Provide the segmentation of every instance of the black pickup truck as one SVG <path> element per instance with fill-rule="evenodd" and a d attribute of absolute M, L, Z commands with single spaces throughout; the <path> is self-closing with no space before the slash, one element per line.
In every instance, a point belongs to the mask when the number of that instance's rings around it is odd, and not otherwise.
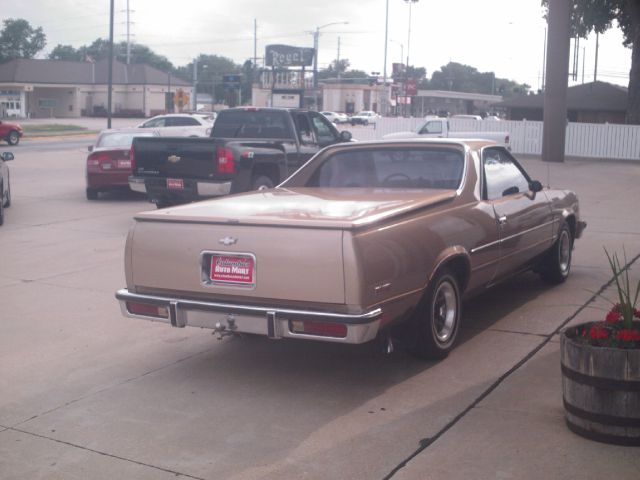
<path fill-rule="evenodd" d="M 304 110 L 248 107 L 224 110 L 217 115 L 210 138 L 172 137 L 135 137 L 131 150 L 133 172 L 128 182 L 132 190 L 146 192 L 150 201 L 156 204 L 158 208 L 234 193 L 263 188 L 270 188 L 280 183 L 322 148 L 331 144 L 350 141 L 351 135 L 349 131 L 338 132 L 334 125 L 318 112 Z"/>

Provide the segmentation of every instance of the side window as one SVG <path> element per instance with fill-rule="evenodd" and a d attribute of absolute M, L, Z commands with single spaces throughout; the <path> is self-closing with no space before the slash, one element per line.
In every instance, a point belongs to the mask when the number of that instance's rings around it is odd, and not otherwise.
<path fill-rule="evenodd" d="M 163 118 L 156 118 L 158 119 L 153 119 L 143 124 L 143 128 L 153 128 L 164 127 L 165 125 L 165 119 Z"/>
<path fill-rule="evenodd" d="M 423 127 L 420 131 L 419 133 L 422 134 L 441 134 L 442 132 L 442 126 L 441 122 L 437 121 L 428 121 Z"/>
<path fill-rule="evenodd" d="M 332 127 L 329 121 L 324 117 L 315 113 L 311 113 L 311 118 L 318 142 L 321 145 L 327 145 L 335 142 L 338 140 Z"/>
<path fill-rule="evenodd" d="M 485 178 L 486 198 L 489 200 L 497 199 L 507 195 L 529 191 L 530 188 L 528 179 L 520 169 L 509 154 L 505 150 L 498 148 L 486 148 L 483 152 L 483 163 Z"/>
<path fill-rule="evenodd" d="M 298 131 L 299 139 L 302 144 L 314 144 L 315 140 L 313 134 L 312 128 L 310 124 L 308 116 L 305 114 L 297 114 L 296 117 L 296 124 Z"/>

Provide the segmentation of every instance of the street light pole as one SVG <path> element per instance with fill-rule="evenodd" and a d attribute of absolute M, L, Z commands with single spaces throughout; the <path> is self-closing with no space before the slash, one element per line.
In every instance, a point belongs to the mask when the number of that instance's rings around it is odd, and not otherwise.
<path fill-rule="evenodd" d="M 384 115 L 388 115 L 388 107 L 387 84 L 387 61 L 388 39 L 388 32 L 389 10 L 389 0 L 386 0 L 385 28 L 384 58 L 383 79 L 383 102 L 382 111 Z"/>
<path fill-rule="evenodd" d="M 313 77 L 313 82 L 314 90 L 318 91 L 317 90 L 318 86 L 318 81 L 317 77 L 318 71 L 318 56 L 319 42 L 320 30 L 326 27 L 334 25 L 339 25 L 348 24 L 348 21 L 344 21 L 342 22 L 334 22 L 323 25 L 317 27 L 313 33 L 314 39 L 314 54 Z M 316 102 L 316 109 L 318 106 Z"/>
<path fill-rule="evenodd" d="M 406 66 L 409 67 L 409 56 L 410 50 L 411 28 L 411 22 L 412 4 L 418 2 L 418 0 L 404 0 L 405 2 L 409 4 L 409 17 L 408 30 L 407 51 Z"/>

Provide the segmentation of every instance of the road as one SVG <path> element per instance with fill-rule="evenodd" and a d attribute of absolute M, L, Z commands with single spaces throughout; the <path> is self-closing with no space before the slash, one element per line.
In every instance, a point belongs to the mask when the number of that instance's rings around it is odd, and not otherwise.
<path fill-rule="evenodd" d="M 352 346 L 247 338 L 218 340 L 205 330 L 173 328 L 122 317 L 113 293 L 123 286 L 123 248 L 133 213 L 153 207 L 140 197 L 113 195 L 89 202 L 84 193 L 85 140 L 26 142 L 13 149 L 17 158 L 11 163 L 13 203 L 0 230 L 0 312 L 3 328 L 0 338 L 0 479 L 134 478 L 139 479 L 320 479 L 581 478 L 599 478 L 614 475 L 619 479 L 637 478 L 640 462 L 637 450 L 599 445 L 577 438 L 564 427 L 559 389 L 557 328 L 574 317 L 610 277 L 601 246 L 617 249 L 624 242 L 630 257 L 640 252 L 640 226 L 630 221 L 640 200 L 638 165 L 588 163 L 552 166 L 553 183 L 579 190 L 590 226 L 576 249 L 570 282 L 555 288 L 544 286 L 534 274 L 527 274 L 466 304 L 460 342 L 448 359 L 437 363 L 420 361 L 399 350 L 387 357 L 372 345 Z M 547 178 L 547 166 L 533 160 L 525 163 L 539 178 Z M 577 467 L 573 476 L 566 472 L 567 461 Z"/>

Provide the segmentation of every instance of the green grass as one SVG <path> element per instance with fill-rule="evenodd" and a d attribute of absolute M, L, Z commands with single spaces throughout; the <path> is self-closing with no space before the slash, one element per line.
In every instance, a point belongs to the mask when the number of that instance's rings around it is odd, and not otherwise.
<path fill-rule="evenodd" d="M 35 135 L 40 134 L 57 134 L 80 133 L 91 133 L 86 127 L 68 124 L 39 124 L 37 125 L 24 125 L 23 127 L 25 134 Z"/>

